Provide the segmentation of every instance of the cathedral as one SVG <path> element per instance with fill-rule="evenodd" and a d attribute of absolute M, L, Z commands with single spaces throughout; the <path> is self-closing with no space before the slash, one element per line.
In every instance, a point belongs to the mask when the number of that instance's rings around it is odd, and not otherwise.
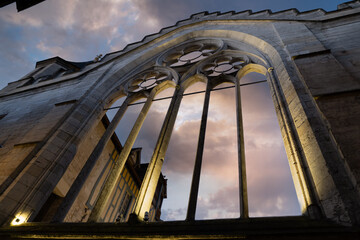
<path fill-rule="evenodd" d="M 86 62 L 71 62 L 58 56 L 37 62 L 34 70 L 18 80 L 10 83 L 0 91 L 0 239 L 106 239 L 358 239 L 360 234 L 360 54 L 360 1 L 351 1 L 339 5 L 337 10 L 329 12 L 319 9 L 303 12 L 293 9 L 276 12 L 266 10 L 258 12 L 251 11 L 219 13 L 201 12 L 127 46 L 122 50 L 97 57 Z M 301 212 L 300 216 L 278 217 L 250 217 L 246 168 L 241 90 L 244 85 L 240 80 L 248 74 L 254 72 L 262 74 L 269 87 Z M 227 83 L 235 94 L 235 111 L 236 125 L 239 197 L 239 218 L 196 220 L 196 214 L 205 138 L 211 94 L 222 83 Z M 167 179 L 162 172 L 169 144 L 186 89 L 199 82 L 205 86 L 203 104 L 186 217 L 185 221 L 161 221 L 161 203 L 168 196 Z M 141 163 L 142 148 L 133 146 L 156 97 L 167 89 L 174 89 L 159 135 L 155 136 L 156 144 L 148 163 Z M 114 131 L 131 105 L 143 100 L 142 108 L 129 127 L 130 132 L 125 141 Z M 111 118 L 107 112 L 118 100 L 122 101 Z"/>

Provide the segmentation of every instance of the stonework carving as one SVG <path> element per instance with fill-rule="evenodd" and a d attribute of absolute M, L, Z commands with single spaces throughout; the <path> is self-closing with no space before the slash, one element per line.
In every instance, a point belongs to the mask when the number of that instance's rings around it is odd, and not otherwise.
<path fill-rule="evenodd" d="M 259 12 L 200 13 L 126 47 L 121 51 L 107 54 L 97 61 L 77 65 L 57 57 L 38 62 L 34 71 L 0 91 L 0 225 L 0 237 L 15 238 L 30 231 L 36 236 L 51 238 L 46 230 L 51 229 L 57 237 L 80 238 L 88 231 L 91 236 L 104 237 L 141 238 L 145 237 L 222 239 L 227 238 L 285 237 L 290 236 L 296 239 L 323 236 L 339 239 L 355 239 L 359 236 L 360 214 L 360 168 L 359 163 L 360 147 L 360 106 L 359 102 L 360 72 L 356 63 L 360 61 L 360 5 L 358 0 L 341 5 L 337 11 L 329 12 L 320 9 L 304 12 L 292 9 L 274 13 L 268 10 Z M 297 195 L 301 206 L 302 216 L 290 218 L 249 219 L 247 213 L 247 195 L 240 93 L 240 78 L 251 72 L 257 72 L 266 76 L 277 115 Z M 201 221 L 195 221 L 198 178 L 200 172 L 210 93 L 213 87 L 222 82 L 233 83 L 236 93 L 236 108 L 238 145 L 240 204 L 241 219 Z M 204 105 L 187 218 L 186 222 L 150 224 L 141 222 L 149 208 L 160 177 L 165 155 L 185 90 L 198 81 L 206 84 Z M 104 224 L 101 230 L 90 226 L 100 219 L 122 172 L 131 153 L 133 145 L 156 95 L 170 87 L 175 89 L 151 159 L 139 188 L 135 192 L 129 224 L 118 223 L 116 227 Z M 133 125 L 128 138 L 116 156 L 117 161 L 101 189 L 96 191 L 99 196 L 91 209 L 77 213 L 75 209 L 82 209 L 100 172 L 100 166 L 105 165 L 104 158 L 116 144 L 112 137 L 116 127 L 130 104 L 139 98 L 147 100 Z M 51 223 L 31 228 L 31 224 L 15 228 L 7 227 L 12 223 L 20 224 L 33 221 L 51 200 L 50 195 L 60 203 L 57 212 L 46 209 L 61 220 L 88 218 L 88 223 L 68 229 L 60 223 Z M 121 96 L 126 99 L 108 126 L 99 125 L 107 109 Z M 29 81 L 33 76 L 50 76 L 44 81 Z M 57 73 L 61 66 L 66 66 L 67 74 Z"/>
<path fill-rule="evenodd" d="M 223 42 L 220 40 L 216 40 L 202 39 L 204 40 L 193 41 L 183 44 L 174 48 L 170 50 L 160 57 L 159 62 L 164 64 L 168 66 L 176 67 L 191 64 L 199 61 L 217 52 L 223 48 Z"/>
<path fill-rule="evenodd" d="M 128 87 L 128 91 L 131 92 L 136 92 L 144 90 L 148 90 L 153 88 L 163 82 L 167 80 L 172 80 L 172 76 L 170 72 L 161 71 L 159 70 L 150 69 L 145 71 L 138 74 L 137 76 L 133 77 L 134 80 L 130 81 Z"/>

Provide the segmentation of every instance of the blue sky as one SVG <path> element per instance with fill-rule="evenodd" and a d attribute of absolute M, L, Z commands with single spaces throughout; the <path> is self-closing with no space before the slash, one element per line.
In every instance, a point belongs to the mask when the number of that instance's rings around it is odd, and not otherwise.
<path fill-rule="evenodd" d="M 70 61 L 86 61 L 91 60 L 97 55 L 119 50 L 129 43 L 141 40 L 145 35 L 157 32 L 162 28 L 173 25 L 179 20 L 188 18 L 191 14 L 203 11 L 213 12 L 218 11 L 224 12 L 233 10 L 239 12 L 249 9 L 256 11 L 267 9 L 278 11 L 290 8 L 296 8 L 301 11 L 305 11 L 317 8 L 322 8 L 328 11 L 335 10 L 338 4 L 345 2 L 340 0 L 254 0 L 250 1 L 240 0 L 181 0 L 60 0 L 49 0 L 19 13 L 17 13 L 15 3 L 0 9 L 0 51 L 1 55 L 0 62 L 0 88 L 4 87 L 9 82 L 17 80 L 34 68 L 36 62 L 55 56 L 59 56 Z"/>
<path fill-rule="evenodd" d="M 96 55 L 120 50 L 130 43 L 141 40 L 145 35 L 157 32 L 162 28 L 173 25 L 180 20 L 188 18 L 191 14 L 203 11 L 234 11 L 238 12 L 250 9 L 255 12 L 270 8 L 273 12 L 293 8 L 303 11 L 319 8 L 329 11 L 335 10 L 342 1 L 332 0 L 254 0 L 250 1 L 236 0 L 172 0 L 48 0 L 18 14 L 14 4 L 0 9 L 0 88 L 5 87 L 8 82 L 15 81 L 33 69 L 37 61 L 58 56 L 70 61 L 88 61 L 94 59 Z M 293 215 L 300 214 L 287 163 L 287 161 L 269 91 L 265 82 L 259 87 L 247 87 L 243 95 L 246 155 L 247 159 L 250 212 L 250 216 Z M 236 131 L 233 115 L 227 114 L 233 112 L 234 96 L 230 92 L 219 91 L 212 96 L 205 147 L 205 158 L 200 190 L 197 218 L 221 218 L 238 216 L 238 201 L 236 163 L 236 150 L 232 133 Z M 162 215 L 166 220 L 182 219 L 185 215 L 194 155 L 189 149 L 196 145 L 201 107 L 203 95 L 199 94 L 184 99 L 170 144 L 164 165 L 164 173 L 169 180 L 168 198 L 164 203 Z M 143 157 L 145 161 L 150 158 L 152 149 L 155 143 L 153 136 L 158 134 L 169 101 L 155 102 L 150 111 L 134 147 L 143 147 Z M 130 131 L 128 124 L 134 120 L 141 106 L 129 108 L 117 131 L 121 142 L 125 142 L 126 136 L 119 134 Z M 264 76 L 252 75 L 253 79 L 263 80 Z M 200 108 L 193 107 L 196 100 Z"/>

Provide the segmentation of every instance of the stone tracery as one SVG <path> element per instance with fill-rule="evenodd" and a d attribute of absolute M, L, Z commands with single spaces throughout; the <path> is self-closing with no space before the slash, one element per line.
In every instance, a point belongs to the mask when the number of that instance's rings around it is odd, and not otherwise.
<path fill-rule="evenodd" d="M 67 96 L 76 97 L 76 100 L 61 98 L 64 102 L 75 103 L 71 111 L 67 112 L 51 134 L 47 134 L 43 145 L 37 144 L 38 149 L 25 159 L 29 167 L 23 169 L 21 165 L 8 179 L 16 179 L 12 187 L 8 182 L 1 188 L 13 191 L 21 189 L 28 179 L 23 177 L 36 167 L 38 161 L 52 161 L 52 165 L 41 170 L 37 176 L 35 184 L 26 188 L 22 195 L 27 196 L 18 201 L 16 206 L 7 205 L 12 195 L 6 195 L 3 200 L 2 223 L 12 216 L 24 215 L 27 221 L 31 221 L 45 202 L 39 199 L 48 197 L 52 189 L 61 178 L 75 153 L 79 141 L 100 118 L 108 106 L 116 97 L 128 95 L 126 103 L 121 107 L 123 111 L 138 98 L 147 98 L 147 105 L 136 124 L 137 129 L 157 92 L 170 86 L 176 87 L 169 112 L 162 131 L 152 170 L 157 170 L 158 163 L 162 163 L 167 139 L 171 134 L 172 122 L 185 89 L 196 82 L 206 83 L 210 94 L 211 88 L 225 80 L 235 83 L 237 91 L 240 85 L 238 79 L 252 71 L 266 74 L 279 120 L 295 186 L 297 191 L 303 214 L 315 218 L 325 217 L 326 220 L 341 221 L 354 225 L 359 223 L 359 204 L 358 192 L 354 191 L 355 158 L 350 155 L 349 159 L 344 158 L 340 148 L 346 145 L 339 136 L 343 128 L 337 127 L 341 121 L 351 119 L 331 120 L 332 114 L 326 104 L 330 102 L 328 96 L 341 93 L 344 99 L 346 94 L 359 88 L 352 80 L 352 74 L 357 74 L 355 67 L 350 66 L 349 59 L 357 59 L 351 47 L 359 44 L 351 38 L 347 39 L 347 34 L 352 33 L 357 20 L 341 24 L 346 19 L 353 18 L 358 11 L 354 8 L 342 8 L 326 15 L 324 11 L 316 11 L 301 13 L 293 10 L 274 14 L 268 11 L 258 13 L 198 14 L 185 21 L 181 21 L 171 28 L 166 28 L 156 35 L 147 36 L 143 41 L 128 46 L 123 51 L 107 55 L 100 61 L 81 70 L 79 74 L 64 75 L 57 79 L 52 79 L 27 86 L 23 85 L 25 79 L 13 83 L 7 87 L 8 96 L 25 93 L 38 94 L 38 88 L 45 91 L 56 85 L 60 90 L 67 89 L 63 85 L 80 84 L 86 82 L 82 92 L 70 92 Z M 137 78 L 127 78 L 134 72 L 140 72 L 154 66 L 167 68 L 171 71 L 176 70 L 178 76 L 166 80 L 158 73 Z M 241 49 L 246 49 L 246 55 L 252 60 L 245 64 L 235 60 L 215 61 L 216 56 L 230 57 L 229 50 L 240 50 L 235 55 L 242 56 Z M 337 102 L 335 107 L 356 106 L 349 101 L 343 103 Z M 67 153 L 49 157 L 48 151 L 63 151 Z M 344 46 L 344 56 L 339 57 L 334 50 Z M 333 216 L 334 204 L 342 210 L 337 211 L 341 216 Z M 354 140 L 354 134 L 347 134 L 345 139 Z M 259 63 L 254 55 L 262 58 L 263 64 Z M 238 223 L 248 221 L 236 221 L 234 229 L 238 229 Z M 57 144 L 64 141 L 67 143 L 61 148 Z M 335 25 L 342 31 L 333 31 Z M 141 218 L 142 210 L 135 213 Z M 67 62 L 56 60 L 54 64 Z M 68 131 L 71 124 L 75 130 Z M 351 146 L 356 146 L 356 141 L 352 141 Z M 113 132 L 107 131 L 106 135 L 110 136 Z M 45 99 L 47 92 L 39 99 Z M 231 221 L 224 221 L 224 227 Z M 50 105 L 42 105 L 50 110 Z M 123 112 L 118 112 L 119 120 Z M 64 130 L 68 137 L 64 140 Z M 16 114 L 18 118 L 26 115 Z M 333 42 L 328 39 L 340 39 Z M 174 80 L 181 76 L 181 81 Z M 9 121 L 6 116 L 2 121 Z M 131 84 L 127 85 L 131 80 L 135 81 Z"/>
<path fill-rule="evenodd" d="M 129 92 L 138 92 L 142 90 L 148 90 L 153 88 L 163 82 L 167 80 L 171 80 L 172 76 L 167 72 L 151 69 L 145 71 L 138 74 L 138 75 L 132 78 L 135 79 L 128 84 L 128 88 Z"/>
<path fill-rule="evenodd" d="M 224 46 L 223 41 L 217 39 L 215 40 L 204 39 L 204 40 L 191 41 L 180 45 L 166 52 L 159 58 L 159 62 L 164 65 L 174 67 L 178 67 L 187 65 L 195 63 L 199 61 L 220 51 Z"/>
<path fill-rule="evenodd" d="M 134 216 L 143 217 L 147 208 L 148 200 L 153 193 L 162 164 L 173 126 L 184 90 L 190 85 L 184 84 L 187 80 L 195 75 L 202 75 L 206 80 L 207 87 L 206 94 L 207 97 L 204 104 L 203 117 L 202 122 L 206 123 L 210 92 L 214 87 L 222 82 L 232 82 L 236 87 L 236 92 L 239 96 L 236 98 L 238 122 L 241 122 L 240 91 L 239 79 L 236 79 L 236 73 L 248 64 L 253 62 L 252 57 L 241 51 L 233 50 L 227 50 L 227 45 L 224 40 L 214 39 L 205 39 L 187 42 L 176 47 L 160 55 L 156 62 L 166 66 L 161 69 L 155 66 L 144 71 L 130 78 L 127 88 L 130 94 L 153 89 L 156 85 L 171 79 L 170 71 L 177 73 L 182 80 L 178 82 L 177 90 L 174 94 L 172 103 L 169 109 L 155 149 L 136 203 L 134 209 Z M 239 177 L 240 191 L 240 215 L 246 218 L 248 214 L 247 192 L 246 181 L 244 149 L 242 123 L 238 127 L 239 153 L 239 169 L 241 173 Z M 193 177 L 193 184 L 189 203 L 187 219 L 194 220 L 198 190 L 201 166 L 201 159 L 198 159 L 196 164 Z M 199 137 L 199 144 L 196 158 L 202 158 L 202 145 L 204 144 L 205 134 L 203 130 Z M 165 146 L 160 152 L 160 146 Z M 206 128 L 206 124 L 200 128 Z M 147 99 L 152 100 L 153 96 Z"/>

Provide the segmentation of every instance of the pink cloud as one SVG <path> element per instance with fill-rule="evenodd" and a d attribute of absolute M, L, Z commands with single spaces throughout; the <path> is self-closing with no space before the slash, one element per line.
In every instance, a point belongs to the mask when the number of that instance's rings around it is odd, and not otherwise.
<path fill-rule="evenodd" d="M 247 166 L 250 212 L 251 216 L 288 215 L 300 214 L 289 169 L 272 101 L 266 85 L 258 86 L 244 89 L 243 99 L 244 105 L 243 110 L 245 133 L 245 141 Z M 234 117 L 234 96 L 227 90 L 210 95 L 212 103 L 208 119 L 199 198 L 197 218 L 229 218 L 238 216 L 238 195 L 237 184 L 238 180 L 237 167 L 237 148 L 236 129 Z M 200 122 L 196 121 L 185 121 L 174 131 L 166 158 L 166 170 L 191 177 L 194 161 Z M 230 205 L 231 209 L 223 210 Z M 225 197 L 229 202 L 224 201 Z"/>
<path fill-rule="evenodd" d="M 279 129 L 271 98 L 266 84 L 243 88 L 243 114 L 244 118 L 247 176 L 250 212 L 251 216 L 285 215 L 298 214 L 299 210 Z M 229 218 L 238 217 L 239 213 L 238 200 L 238 175 L 236 126 L 234 94 L 234 88 L 227 90 L 212 92 L 206 135 L 200 186 L 197 218 Z M 197 145 L 204 93 L 184 97 L 166 155 L 163 170 L 168 179 L 168 199 L 164 201 L 164 219 L 184 219 L 189 193 Z M 145 121 L 135 145 L 143 148 L 143 161 L 148 161 L 151 156 L 170 101 L 171 100 L 155 102 L 154 103 Z M 132 126 L 126 124 L 135 120 L 142 106 L 130 106 L 119 128 L 119 134 L 130 130 Z M 203 90 L 205 84 L 197 84 L 187 92 Z M 162 95 L 171 95 L 170 91 Z"/>

